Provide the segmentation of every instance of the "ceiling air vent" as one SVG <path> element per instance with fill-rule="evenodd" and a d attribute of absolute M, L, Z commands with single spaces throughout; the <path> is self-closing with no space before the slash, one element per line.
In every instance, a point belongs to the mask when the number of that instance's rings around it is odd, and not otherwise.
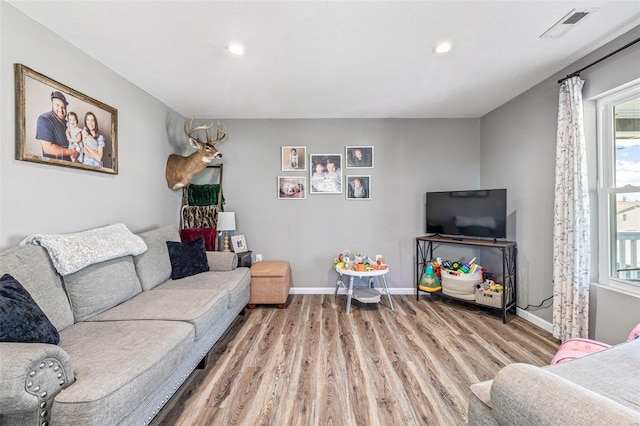
<path fill-rule="evenodd" d="M 597 10 L 597 8 L 590 8 L 586 9 L 574 9 L 562 18 L 539 37 L 543 38 L 558 38 L 562 36 L 579 22 Z"/>

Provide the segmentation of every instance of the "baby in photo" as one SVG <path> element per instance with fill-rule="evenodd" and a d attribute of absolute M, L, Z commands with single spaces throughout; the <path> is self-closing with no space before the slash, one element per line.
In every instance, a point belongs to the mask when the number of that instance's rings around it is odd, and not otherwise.
<path fill-rule="evenodd" d="M 68 117 L 66 136 L 69 143 L 68 149 L 76 150 L 78 153 L 77 157 L 71 159 L 72 162 L 76 162 L 83 163 L 83 141 L 82 128 L 78 126 L 78 120 L 77 116 L 75 112 L 69 112 L 67 117 Z"/>

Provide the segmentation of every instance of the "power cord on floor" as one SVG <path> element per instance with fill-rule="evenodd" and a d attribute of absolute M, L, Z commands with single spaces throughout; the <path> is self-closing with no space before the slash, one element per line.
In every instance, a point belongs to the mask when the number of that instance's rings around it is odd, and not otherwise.
<path fill-rule="evenodd" d="M 553 299 L 553 296 L 550 296 L 542 301 L 539 305 L 528 305 L 524 308 L 518 306 L 518 308 L 523 310 L 527 310 L 530 308 L 542 308 L 545 302 L 549 301 L 549 300 Z M 545 306 L 544 308 L 546 308 L 549 306 Z"/>

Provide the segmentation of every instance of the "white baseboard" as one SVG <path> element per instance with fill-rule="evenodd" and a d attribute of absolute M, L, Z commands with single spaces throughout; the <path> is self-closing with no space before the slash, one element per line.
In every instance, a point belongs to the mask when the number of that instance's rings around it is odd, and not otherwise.
<path fill-rule="evenodd" d="M 309 288 L 311 287 L 291 287 L 289 294 L 335 294 L 335 287 Z M 415 294 L 416 290 L 413 286 L 409 288 L 389 288 L 391 294 L 402 295 L 406 295 Z M 345 293 L 344 289 L 341 289 L 340 292 Z"/>
<path fill-rule="evenodd" d="M 553 331 L 553 325 L 549 322 L 538 317 L 529 312 L 519 308 L 518 307 L 516 311 L 518 316 L 539 327 L 550 333 L 554 332 Z"/>

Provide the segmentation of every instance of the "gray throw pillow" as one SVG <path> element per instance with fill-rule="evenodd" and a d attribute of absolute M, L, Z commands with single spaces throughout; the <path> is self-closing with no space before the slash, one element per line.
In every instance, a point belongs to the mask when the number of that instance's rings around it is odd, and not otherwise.
<path fill-rule="evenodd" d="M 25 288 L 11 275 L 5 274 L 0 279 L 0 342 L 41 343 L 58 344 L 60 340 L 59 333 Z"/>
<path fill-rule="evenodd" d="M 194 275 L 204 272 L 209 271 L 209 266 L 207 261 L 204 237 L 200 237 L 190 242 L 184 243 L 169 241 L 166 242 L 168 248 L 172 271 L 171 278 L 175 280 Z"/>

